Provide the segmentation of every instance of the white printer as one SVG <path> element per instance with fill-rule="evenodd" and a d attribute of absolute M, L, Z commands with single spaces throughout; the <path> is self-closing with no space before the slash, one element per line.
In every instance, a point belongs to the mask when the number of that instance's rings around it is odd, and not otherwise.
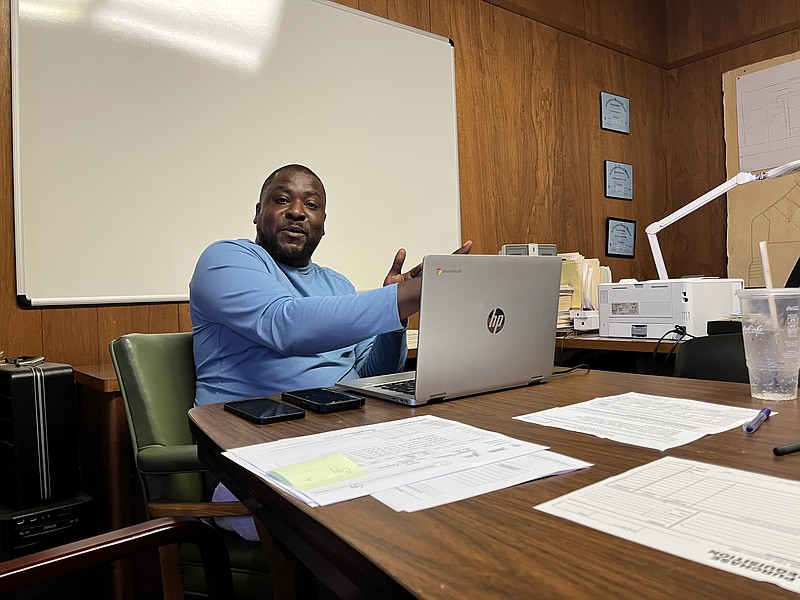
<path fill-rule="evenodd" d="M 740 309 L 736 291 L 744 288 L 743 279 L 703 278 L 687 278 L 634 282 L 599 284 L 599 335 L 611 337 L 664 339 L 678 339 L 683 336 L 677 333 L 665 335 L 677 326 L 682 326 L 688 334 L 696 337 L 706 335 L 708 321 L 730 318 L 732 314 L 740 314 Z"/>
<path fill-rule="evenodd" d="M 548 244 L 530 243 L 528 244 L 504 244 L 501 248 L 499 254 L 504 255 L 535 256 L 557 256 L 557 246 L 554 244 Z"/>

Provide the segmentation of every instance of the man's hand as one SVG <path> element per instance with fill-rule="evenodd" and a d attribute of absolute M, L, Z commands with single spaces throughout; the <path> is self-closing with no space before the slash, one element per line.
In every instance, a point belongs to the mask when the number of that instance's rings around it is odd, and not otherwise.
<path fill-rule="evenodd" d="M 392 265 L 382 284 L 385 286 L 401 282 L 406 280 L 412 278 L 421 271 L 421 265 L 418 265 L 408 272 L 402 274 L 402 269 L 406 256 L 406 250 L 401 247 L 396 254 Z"/>
<path fill-rule="evenodd" d="M 472 241 L 468 240 L 459 248 L 452 253 L 455 254 L 468 254 L 470 251 L 472 247 Z"/>
<path fill-rule="evenodd" d="M 422 263 L 418 264 L 407 272 L 402 273 L 402 269 L 406 256 L 406 250 L 401 247 L 396 254 L 392 266 L 385 279 L 383 285 L 385 286 L 415 278 L 422 274 Z M 472 246 L 472 241 L 468 240 L 459 248 L 452 253 L 454 254 L 468 254 Z"/>
<path fill-rule="evenodd" d="M 422 265 L 418 264 L 406 273 L 402 273 L 402 267 L 406 257 L 406 252 L 403 248 L 397 252 L 392 266 L 384 281 L 384 286 L 396 283 L 398 284 L 397 292 L 398 312 L 402 321 L 412 314 L 419 311 L 420 302 Z M 467 241 L 452 254 L 466 254 L 470 252 L 472 245 L 472 241 Z"/>

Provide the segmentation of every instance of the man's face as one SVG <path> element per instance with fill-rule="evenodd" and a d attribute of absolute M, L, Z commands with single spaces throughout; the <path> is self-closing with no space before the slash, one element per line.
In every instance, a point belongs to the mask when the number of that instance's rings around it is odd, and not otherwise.
<path fill-rule="evenodd" d="M 317 178 L 304 172 L 284 169 L 278 172 L 266 189 L 256 208 L 254 222 L 256 226 L 256 243 L 263 247 L 275 260 L 294 267 L 306 266 L 324 233 L 326 199 L 324 187 Z"/>

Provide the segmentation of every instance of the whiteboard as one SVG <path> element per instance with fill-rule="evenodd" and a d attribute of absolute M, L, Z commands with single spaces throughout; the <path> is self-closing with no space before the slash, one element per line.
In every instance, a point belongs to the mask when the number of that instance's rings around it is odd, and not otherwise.
<path fill-rule="evenodd" d="M 269 172 L 289 162 L 307 165 L 321 177 L 327 192 L 326 234 L 313 259 L 348 276 L 359 291 L 380 286 L 399 247 L 408 249 L 407 268 L 420 261 L 425 253 L 450 253 L 461 243 L 456 126 L 454 51 L 450 40 L 330 3 L 313 0 L 44 0 L 33 2 L 12 0 L 12 87 L 17 295 L 22 304 L 33 306 L 185 301 L 193 268 L 201 251 L 215 239 L 254 237 L 253 217 L 261 186 Z"/>

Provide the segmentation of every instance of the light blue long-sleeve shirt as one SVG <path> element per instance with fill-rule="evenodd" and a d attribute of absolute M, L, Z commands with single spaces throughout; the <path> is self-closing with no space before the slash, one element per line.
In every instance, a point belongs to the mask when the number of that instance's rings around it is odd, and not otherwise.
<path fill-rule="evenodd" d="M 397 285 L 392 285 L 357 294 L 348 279 L 333 270 L 311 263 L 307 267 L 295 268 L 278 263 L 262 248 L 253 242 L 242 239 L 215 242 L 201 254 L 190 284 L 190 302 L 197 379 L 196 404 L 201 405 L 298 389 L 331 385 L 341 379 L 395 372 L 403 368 L 407 353 L 404 331 L 397 311 Z"/>

